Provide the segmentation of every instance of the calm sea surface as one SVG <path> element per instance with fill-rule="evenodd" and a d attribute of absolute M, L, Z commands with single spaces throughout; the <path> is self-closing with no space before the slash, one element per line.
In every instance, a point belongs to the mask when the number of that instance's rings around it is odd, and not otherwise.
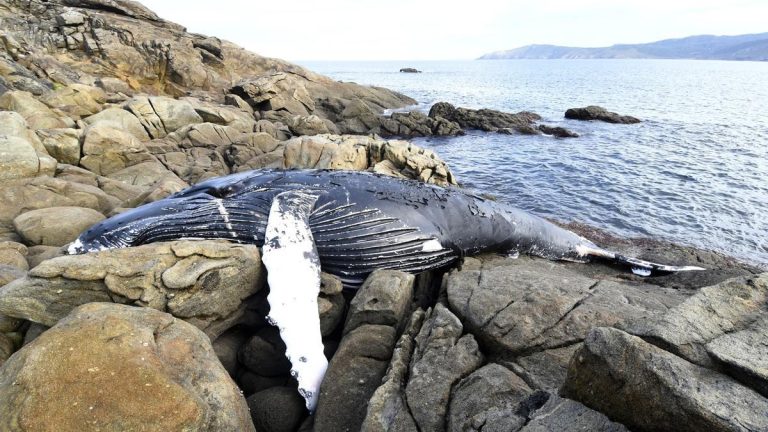
<path fill-rule="evenodd" d="M 414 62 L 303 62 L 306 67 L 339 80 L 386 87 L 414 97 L 423 111 L 439 100 L 470 108 L 489 108 L 513 112 L 528 110 L 542 115 L 546 124 L 563 126 L 582 135 L 574 139 L 557 139 L 546 136 L 514 136 L 477 132 L 459 138 L 415 138 L 414 143 L 433 149 L 447 161 L 464 186 L 497 195 L 516 206 L 542 216 L 565 221 L 580 221 L 623 236 L 659 238 L 719 251 L 764 266 L 768 263 L 768 62 L 743 62 L 668 60 L 501 60 L 491 61 Z M 567 108 L 598 104 L 618 113 L 636 116 L 645 121 L 637 126 L 567 120 L 562 116 Z M 400 67 L 417 67 L 422 74 L 398 73 Z"/>

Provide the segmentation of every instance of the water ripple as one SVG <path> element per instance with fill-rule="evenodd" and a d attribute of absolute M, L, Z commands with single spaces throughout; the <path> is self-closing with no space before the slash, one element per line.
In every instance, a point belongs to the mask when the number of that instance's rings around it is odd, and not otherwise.
<path fill-rule="evenodd" d="M 768 115 L 768 62 L 622 60 L 533 60 L 529 61 L 414 62 L 407 64 L 425 71 L 421 74 L 399 74 L 400 63 L 377 62 L 355 63 L 311 63 L 308 67 L 336 78 L 392 88 L 416 98 L 425 110 L 432 102 L 447 101 L 461 106 L 511 111 L 530 110 L 540 113 L 546 122 L 574 130 L 582 137 L 565 141 L 541 136 L 513 136 L 477 133 L 455 138 L 429 138 L 413 140 L 418 144 L 429 147 L 446 159 L 465 186 L 498 196 L 526 210 L 552 219 L 581 221 L 626 236 L 645 236 L 661 238 L 723 252 L 753 263 L 768 263 Z M 562 113 L 569 107 L 600 104 L 612 110 L 644 119 L 639 125 L 619 125 L 565 120 Z"/>

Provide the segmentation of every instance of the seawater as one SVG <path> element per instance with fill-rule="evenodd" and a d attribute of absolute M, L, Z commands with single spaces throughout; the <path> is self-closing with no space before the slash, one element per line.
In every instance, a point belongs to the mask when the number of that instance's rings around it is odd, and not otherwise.
<path fill-rule="evenodd" d="M 538 215 L 563 221 L 579 221 L 625 237 L 651 237 L 718 251 L 764 267 L 768 264 L 768 62 L 661 60 L 498 60 L 488 61 L 418 62 L 301 62 L 304 66 L 335 79 L 391 88 L 418 100 L 416 109 L 428 110 L 438 100 L 469 108 L 488 108 L 512 112 L 527 110 L 540 114 L 546 124 L 562 126 L 581 134 L 580 138 L 558 139 L 547 136 L 527 136 L 474 132 L 456 138 L 415 138 L 412 142 L 434 150 L 447 161 L 464 187 L 499 196 L 503 200 Z M 612 111 L 641 118 L 643 122 L 634 126 L 564 120 L 565 109 L 598 104 Z M 424 73 L 417 74 L 398 73 L 400 67 L 415 67 Z"/>

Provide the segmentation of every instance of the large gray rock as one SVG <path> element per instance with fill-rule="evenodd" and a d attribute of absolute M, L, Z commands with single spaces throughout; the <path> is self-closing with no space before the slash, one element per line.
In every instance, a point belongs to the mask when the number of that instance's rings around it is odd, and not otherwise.
<path fill-rule="evenodd" d="M 280 72 L 278 72 L 239 82 L 230 92 L 245 99 L 251 106 L 260 111 L 278 111 L 283 110 L 294 115 L 308 116 L 315 109 L 315 105 L 306 88 L 295 76 Z"/>
<path fill-rule="evenodd" d="M 726 373 L 759 392 L 764 396 L 768 398 L 768 319 L 762 317 L 743 330 L 732 333 L 725 333 L 707 344 L 707 351 L 718 366 L 727 372 Z"/>
<path fill-rule="evenodd" d="M 390 364 L 380 386 L 376 390 L 368 402 L 366 416 L 359 430 L 366 432 L 405 431 L 418 431 L 417 426 L 410 412 L 405 396 L 405 388 L 409 371 L 409 367 L 414 348 L 414 340 L 420 330 L 425 315 L 423 310 L 417 309 L 412 315 L 404 332 L 398 341 L 394 350 Z"/>
<path fill-rule="evenodd" d="M 350 304 L 344 331 L 346 333 L 364 324 L 372 324 L 391 326 L 397 331 L 401 329 L 408 315 L 413 293 L 415 277 L 410 274 L 393 270 L 377 270 L 370 274 L 362 286 L 356 293 Z"/>
<path fill-rule="evenodd" d="M 314 430 L 318 432 L 331 431 L 358 431 L 366 415 L 367 402 L 378 387 L 389 363 L 396 340 L 395 328 L 389 326 L 364 324 L 346 334 L 330 362 L 320 389 L 320 396 L 315 416 Z"/>
<path fill-rule="evenodd" d="M 321 333 L 323 337 L 330 335 L 340 324 L 345 312 L 346 304 L 343 294 L 343 284 L 337 277 L 326 273 L 321 273 L 321 284 L 320 293 L 318 297 L 318 312 L 320 317 Z"/>
<path fill-rule="evenodd" d="M 17 231 L 27 243 L 32 245 L 63 246 L 73 242 L 84 230 L 105 219 L 104 215 L 93 209 L 81 207 L 50 207 L 22 213 L 14 219 L 14 225 Z"/>
<path fill-rule="evenodd" d="M 765 311 L 768 300 L 768 272 L 755 276 L 730 279 L 719 284 L 703 288 L 698 293 L 665 314 L 655 319 L 637 322 L 630 328 L 630 332 L 666 349 L 692 362 L 709 368 L 713 365 L 706 346 L 709 342 L 728 333 L 732 333 L 747 329 L 750 324 Z"/>
<path fill-rule="evenodd" d="M 412 111 L 408 112 L 398 112 L 394 113 L 388 118 L 382 119 L 382 133 L 385 135 L 391 135 L 403 137 L 428 136 L 457 136 L 465 133 L 459 124 L 441 117 L 434 118 L 418 111 Z"/>
<path fill-rule="evenodd" d="M 51 326 L 69 313 L 74 307 L 91 302 L 108 301 L 141 305 L 170 313 L 195 325 L 214 338 L 241 320 L 247 319 L 245 299 L 259 291 L 264 284 L 258 247 L 250 245 L 236 245 L 223 241 L 178 241 L 167 243 L 157 243 L 131 248 L 115 249 L 81 255 L 59 257 L 43 262 L 29 272 L 27 277 L 0 288 L 0 312 L 8 315 Z"/>
<path fill-rule="evenodd" d="M 244 398 L 217 360 L 207 336 L 194 327 L 169 315 L 151 309 L 101 303 L 81 306 L 56 326 L 44 333 L 16 354 L 0 368 L 0 429 L 10 431 L 33 430 L 82 430 L 86 420 L 104 430 L 138 430 L 255 431 Z"/>
<path fill-rule="evenodd" d="M 463 327 L 458 318 L 439 302 L 426 319 L 415 341 L 416 345 L 410 368 L 410 375 L 405 391 L 412 416 L 420 430 L 441 431 L 446 429 L 446 417 L 452 387 L 482 364 L 484 357 L 471 333 L 462 336 Z"/>
<path fill-rule="evenodd" d="M 445 102 L 440 102 L 433 105 L 429 112 L 429 117 L 433 119 L 441 119 L 456 123 L 462 128 L 469 129 L 477 129 L 485 131 L 511 133 L 511 131 L 516 131 L 520 133 L 530 133 L 533 129 L 533 124 L 542 118 L 538 115 L 530 112 L 510 113 L 487 109 L 482 109 L 478 110 L 463 108 L 457 108 L 450 104 Z"/>
<path fill-rule="evenodd" d="M 247 401 L 256 430 L 263 432 L 295 432 L 305 416 L 306 412 L 304 401 L 295 388 L 282 386 L 278 386 L 263 390 L 248 397 Z"/>
<path fill-rule="evenodd" d="M 50 207 L 67 206 L 85 207 L 96 210 L 103 214 L 108 214 L 115 206 L 120 204 L 120 200 L 108 195 L 98 187 L 60 179 L 45 176 L 26 179 L 21 179 L 0 184 L 0 210 L 0 239 L 13 240 L 18 240 L 13 225 L 13 220 L 23 212 Z"/>
<path fill-rule="evenodd" d="M 539 351 L 579 343 L 592 327 L 620 325 L 635 320 L 641 320 L 665 312 L 685 299 L 685 294 L 678 291 L 645 284 L 623 283 L 589 278 L 576 272 L 567 264 L 525 257 L 514 260 L 491 261 L 480 269 L 453 272 L 447 278 L 448 301 L 452 309 L 466 324 L 469 330 L 490 350 L 523 357 Z"/>
<path fill-rule="evenodd" d="M 413 293 L 414 276 L 400 271 L 377 270 L 368 277 L 351 302 L 342 340 L 336 353 L 330 363 L 321 390 L 321 395 L 315 418 L 315 431 L 358 431 L 366 416 L 367 402 L 379 386 L 387 368 L 399 332 L 407 315 Z"/>
<path fill-rule="evenodd" d="M 760 431 L 768 429 L 768 399 L 720 373 L 698 366 L 620 330 L 609 328 L 596 328 L 589 333 L 582 348 L 575 354 L 568 371 L 568 377 L 561 391 L 564 396 L 571 398 L 599 411 L 637 431 L 673 430 L 680 431 Z"/>
<path fill-rule="evenodd" d="M 611 123 L 628 124 L 641 123 L 640 119 L 630 116 L 624 115 L 620 115 L 614 112 L 608 112 L 605 108 L 598 106 L 589 106 L 581 108 L 572 108 L 567 110 L 565 114 L 565 118 L 585 121 L 596 120 Z"/>
<path fill-rule="evenodd" d="M 463 431 L 471 428 L 472 422 L 485 412 L 512 410 L 523 400 L 527 398 L 532 391 L 524 381 L 507 368 L 494 363 L 490 363 L 477 370 L 462 380 L 453 388 L 450 402 L 447 431 Z"/>
<path fill-rule="evenodd" d="M 334 124 L 315 115 L 311 115 L 309 116 L 295 116 L 287 122 L 287 124 L 293 134 L 297 136 L 306 135 L 313 135 L 333 133 L 338 133 L 338 130 Z"/>

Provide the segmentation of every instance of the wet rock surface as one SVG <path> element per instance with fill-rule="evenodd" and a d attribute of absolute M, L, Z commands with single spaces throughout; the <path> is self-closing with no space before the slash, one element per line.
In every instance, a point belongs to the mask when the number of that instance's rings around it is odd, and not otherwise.
<path fill-rule="evenodd" d="M 565 113 L 565 118 L 585 121 L 596 120 L 611 123 L 628 124 L 641 123 L 640 119 L 631 116 L 618 114 L 614 112 L 611 112 L 604 108 L 599 106 L 588 106 L 581 108 L 574 108 L 568 109 Z"/>
<path fill-rule="evenodd" d="M 554 127 L 546 125 L 536 125 L 542 118 L 537 114 L 525 111 L 517 113 L 510 113 L 487 109 L 472 109 L 456 107 L 446 102 L 438 102 L 431 107 L 427 115 L 419 111 L 395 112 L 388 116 L 380 118 L 380 126 L 374 131 L 385 136 L 417 137 L 432 136 L 456 136 L 463 135 L 469 130 L 476 130 L 506 134 L 536 135 L 541 134 L 551 135 L 561 138 L 579 137 L 579 135 L 562 127 Z"/>

